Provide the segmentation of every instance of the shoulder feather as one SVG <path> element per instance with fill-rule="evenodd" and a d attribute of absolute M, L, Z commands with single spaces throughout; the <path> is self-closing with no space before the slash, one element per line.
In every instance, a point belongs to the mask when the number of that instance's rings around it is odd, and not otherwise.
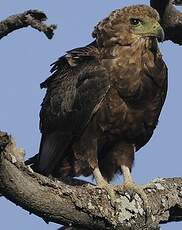
<path fill-rule="evenodd" d="M 47 88 L 50 82 L 52 82 L 52 80 L 54 80 L 58 73 L 59 71 L 59 78 L 63 78 L 68 74 L 70 73 L 68 72 L 76 69 L 73 67 L 76 67 L 89 61 L 96 59 L 99 54 L 96 43 L 95 41 L 86 46 L 78 48 L 68 51 L 67 52 L 64 56 L 60 57 L 58 60 L 51 64 L 52 67 L 50 71 L 53 74 L 45 80 L 45 81 L 40 84 L 40 88 Z"/>

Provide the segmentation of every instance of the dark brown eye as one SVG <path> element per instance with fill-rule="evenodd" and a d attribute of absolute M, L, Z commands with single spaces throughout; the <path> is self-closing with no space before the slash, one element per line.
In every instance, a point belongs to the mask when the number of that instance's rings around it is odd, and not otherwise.
<path fill-rule="evenodd" d="M 131 18 L 130 20 L 130 24 L 135 26 L 140 25 L 142 21 L 139 19 L 135 18 Z"/>

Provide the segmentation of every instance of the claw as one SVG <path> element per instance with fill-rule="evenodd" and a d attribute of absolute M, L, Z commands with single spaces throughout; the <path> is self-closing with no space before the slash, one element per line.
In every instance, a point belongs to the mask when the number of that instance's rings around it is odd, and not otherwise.
<path fill-rule="evenodd" d="M 110 197 L 110 201 L 112 206 L 114 206 L 116 198 L 114 188 L 114 186 L 109 184 L 102 176 L 100 172 L 99 168 L 95 168 L 94 172 L 93 173 L 95 177 L 97 186 L 98 188 L 106 190 L 108 194 Z"/>
<path fill-rule="evenodd" d="M 110 199 L 111 204 L 114 208 L 115 206 L 116 197 L 115 193 L 114 186 L 111 185 L 106 182 L 106 184 L 103 184 L 96 187 L 106 190 L 106 192 L 107 192 Z"/>
<path fill-rule="evenodd" d="M 141 198 L 143 202 L 144 209 L 146 214 L 145 216 L 146 218 L 146 222 L 149 222 L 151 218 L 150 219 L 151 214 L 151 210 L 148 202 L 148 198 L 145 192 L 144 191 L 144 187 L 142 186 L 140 186 L 134 183 L 132 179 L 130 170 L 127 166 L 123 165 L 121 165 L 121 169 L 124 177 L 124 184 L 122 186 L 124 190 L 130 190 L 138 194 Z"/>
<path fill-rule="evenodd" d="M 138 185 L 132 182 L 126 182 L 128 183 L 124 183 L 122 186 L 123 190 L 129 190 L 138 194 L 142 200 L 143 202 L 144 209 L 146 214 L 146 221 L 147 223 L 150 218 L 151 214 L 151 210 L 148 202 L 148 198 L 145 192 L 144 193 L 144 189 L 145 187 Z"/>

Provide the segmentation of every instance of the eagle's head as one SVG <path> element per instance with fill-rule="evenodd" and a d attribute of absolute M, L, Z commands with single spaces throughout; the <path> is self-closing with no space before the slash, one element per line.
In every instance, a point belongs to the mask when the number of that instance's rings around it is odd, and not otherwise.
<path fill-rule="evenodd" d="M 164 32 L 162 28 L 159 23 L 160 18 L 156 10 L 148 6 L 144 5 L 135 5 L 113 11 L 110 15 L 99 23 L 95 28 L 93 32 L 93 37 L 95 37 L 99 46 L 103 47 L 104 46 L 111 46 L 115 44 L 124 45 L 129 45 L 136 41 L 136 39 L 145 38 L 147 37 L 158 38 L 158 40 L 164 40 Z"/>

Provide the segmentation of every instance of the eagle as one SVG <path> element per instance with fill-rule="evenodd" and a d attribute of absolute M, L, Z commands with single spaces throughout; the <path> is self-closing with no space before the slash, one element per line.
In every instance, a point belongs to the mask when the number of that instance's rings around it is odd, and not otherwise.
<path fill-rule="evenodd" d="M 54 62 L 51 70 L 52 74 L 48 79 L 41 83 L 41 88 L 46 88 L 46 94 L 41 106 L 40 117 L 40 129 L 42 134 L 38 156 L 37 167 L 37 171 L 46 176 L 52 175 L 54 177 L 74 177 L 82 175 L 86 176 L 93 175 L 96 181 L 97 186 L 108 189 L 112 187 L 109 183 L 117 173 L 123 174 L 124 185 L 131 187 L 134 183 L 131 174 L 135 153 L 149 141 L 157 125 L 160 113 L 166 97 L 167 89 L 167 68 L 158 47 L 158 41 L 164 40 L 164 32 L 159 22 L 160 18 L 156 10 L 146 5 L 134 5 L 115 10 L 107 17 L 96 25 L 92 34 L 94 41 L 86 46 L 71 50 Z"/>

